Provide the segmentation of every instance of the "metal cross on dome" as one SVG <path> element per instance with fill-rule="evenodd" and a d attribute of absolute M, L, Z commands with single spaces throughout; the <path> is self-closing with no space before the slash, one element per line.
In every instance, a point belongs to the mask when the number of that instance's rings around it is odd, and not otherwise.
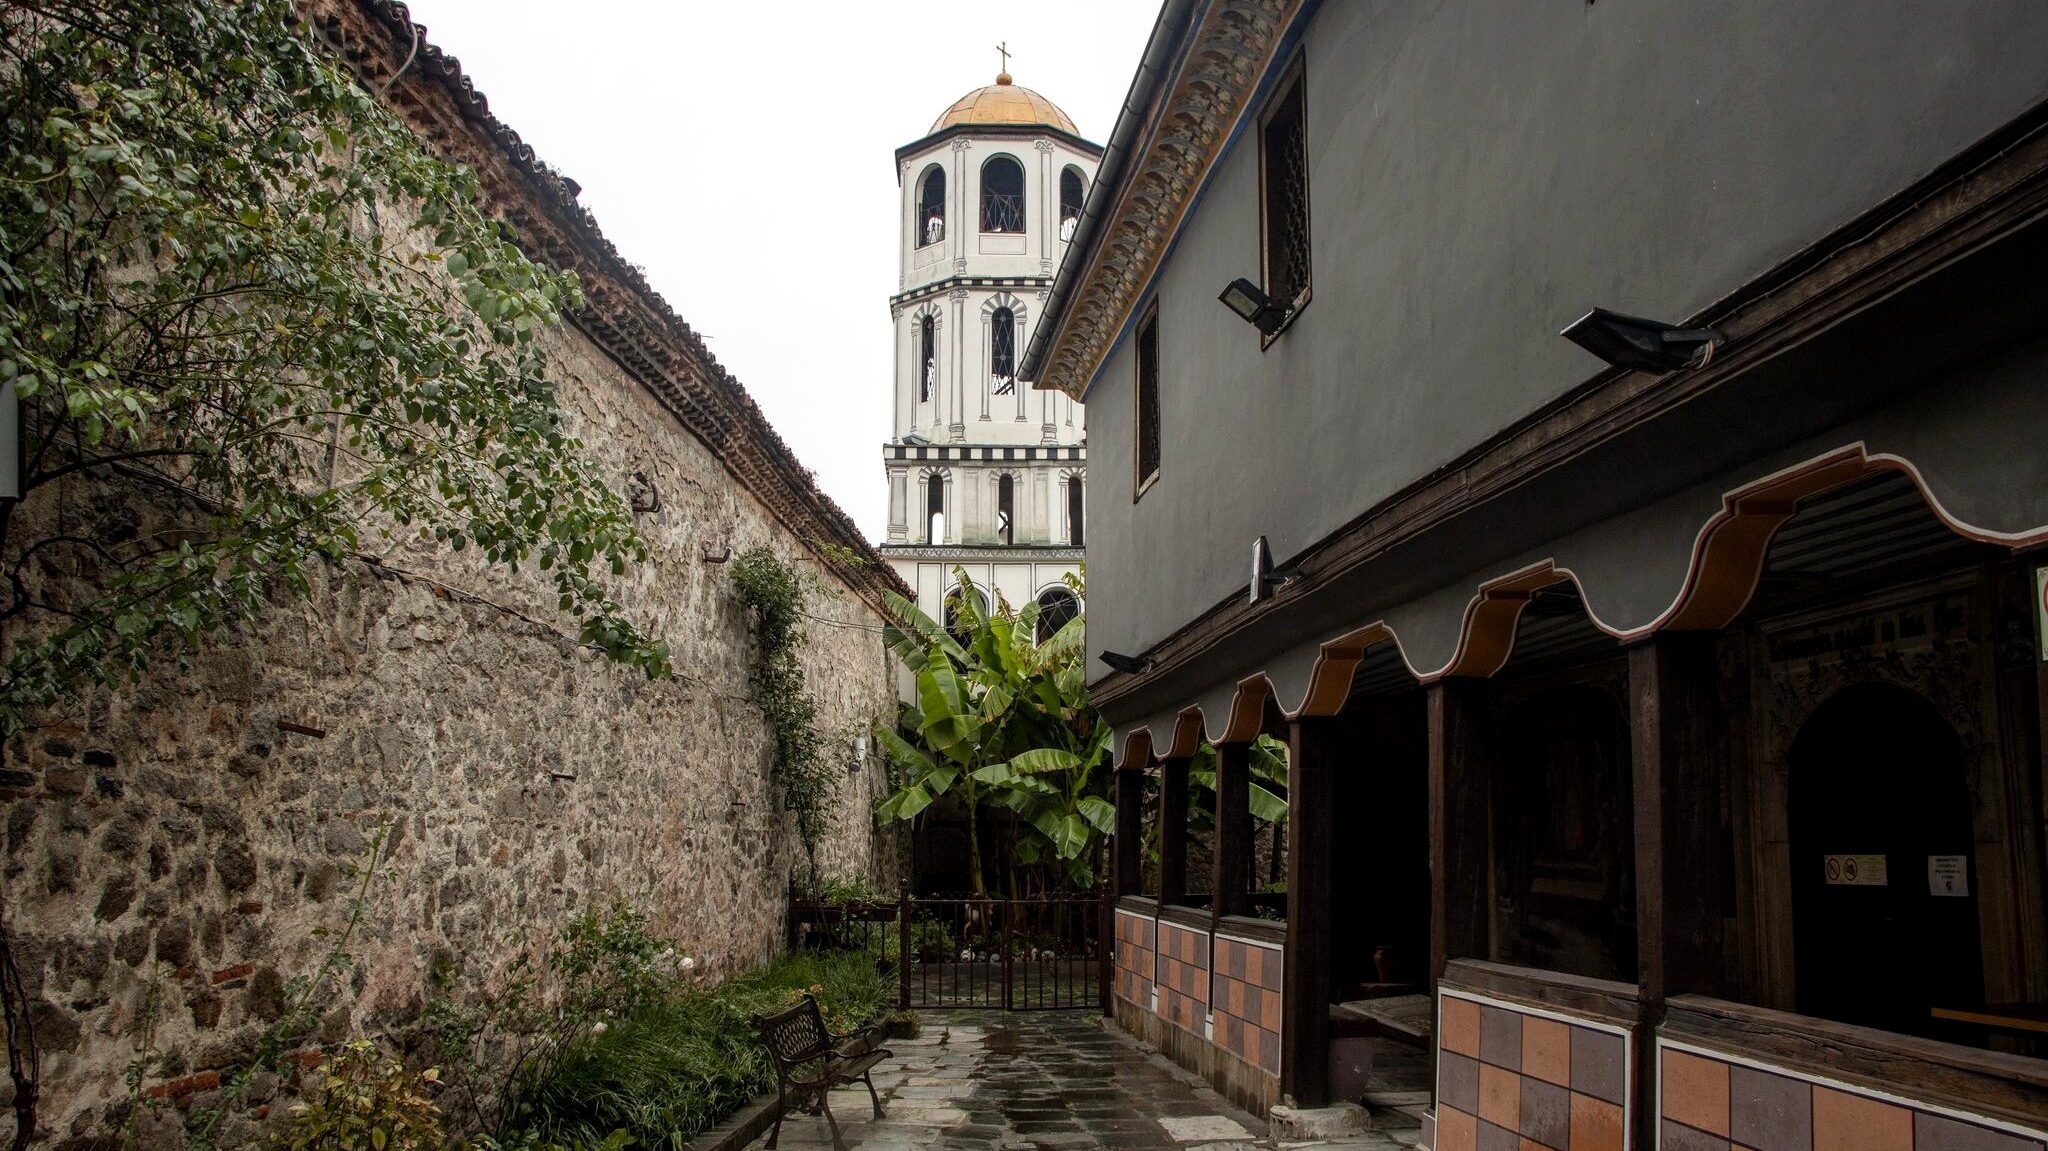
<path fill-rule="evenodd" d="M 998 50 L 1002 60 L 1000 71 L 1007 73 L 1007 61 L 1010 54 L 1007 49 L 1007 42 L 1006 40 L 998 44 Z"/>

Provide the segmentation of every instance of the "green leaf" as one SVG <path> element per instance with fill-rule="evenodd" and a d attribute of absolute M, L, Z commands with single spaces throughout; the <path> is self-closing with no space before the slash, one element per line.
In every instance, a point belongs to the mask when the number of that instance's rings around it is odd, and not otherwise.
<path fill-rule="evenodd" d="M 920 786 L 913 785 L 884 800 L 876 809 L 878 816 L 888 820 L 907 821 L 933 803 L 933 796 Z"/>
<path fill-rule="evenodd" d="M 1115 806 L 1096 796 L 1084 796 L 1077 803 L 1077 811 L 1089 824 L 1105 834 L 1113 834 L 1115 822 Z"/>
<path fill-rule="evenodd" d="M 1070 771 L 1080 766 L 1081 758 L 1071 752 L 1054 748 L 1037 748 L 1018 753 L 1011 758 L 1010 763 L 1019 774 L 1035 774 Z"/>

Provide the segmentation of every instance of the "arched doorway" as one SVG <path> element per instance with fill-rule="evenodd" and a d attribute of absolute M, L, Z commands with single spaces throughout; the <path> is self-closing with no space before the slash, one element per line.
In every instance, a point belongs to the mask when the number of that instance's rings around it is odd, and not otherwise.
<path fill-rule="evenodd" d="M 1867 683 L 1843 689 L 1827 699 L 1803 724 L 1790 749 L 1788 817 L 1792 868 L 1797 1009 L 1804 1014 L 1907 1033 L 1933 1034 L 1930 1007 L 1981 1002 L 1983 981 L 1971 804 L 1960 739 L 1952 726 L 1921 695 L 1893 684 Z"/>

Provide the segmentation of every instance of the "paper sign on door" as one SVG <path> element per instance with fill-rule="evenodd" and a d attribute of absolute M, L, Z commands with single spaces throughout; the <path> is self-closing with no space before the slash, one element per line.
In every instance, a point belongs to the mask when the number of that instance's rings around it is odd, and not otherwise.
<path fill-rule="evenodd" d="M 1965 897 L 1969 896 L 1967 856 L 1963 855 L 1928 856 L 1928 879 L 1930 895 L 1940 897 Z"/>

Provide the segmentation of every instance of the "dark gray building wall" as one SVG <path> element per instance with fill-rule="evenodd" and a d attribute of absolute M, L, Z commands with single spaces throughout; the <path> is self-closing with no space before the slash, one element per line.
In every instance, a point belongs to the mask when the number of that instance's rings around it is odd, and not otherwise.
<path fill-rule="evenodd" d="M 1267 350 L 1214 299 L 1233 276 L 1257 276 L 1257 145 L 1247 133 L 1222 160 L 1155 284 L 1161 315 L 1163 477 L 1139 502 L 1132 502 L 1132 363 L 1126 339 L 1088 391 L 1096 482 L 1090 485 L 1091 649 L 1143 650 L 1244 585 L 1251 539 L 1264 533 L 1282 560 L 1593 375 L 1600 365 L 1555 334 L 1592 304 L 1677 320 L 1695 313 L 1880 202 L 2048 95 L 2048 6 L 2022 0 L 1846 6 L 1753 0 L 1707 5 L 1667 0 L 1426 5 L 1329 0 L 1305 29 L 1315 297 L 1290 331 Z"/>

